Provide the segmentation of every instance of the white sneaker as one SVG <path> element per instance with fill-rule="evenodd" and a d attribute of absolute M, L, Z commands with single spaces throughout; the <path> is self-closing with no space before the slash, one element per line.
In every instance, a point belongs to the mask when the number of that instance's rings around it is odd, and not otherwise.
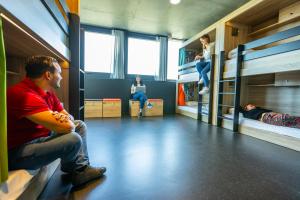
<path fill-rule="evenodd" d="M 204 82 L 202 78 L 198 81 L 198 84 L 202 84 Z"/>
<path fill-rule="evenodd" d="M 154 106 L 150 103 L 148 103 L 147 106 L 148 109 L 150 109 Z"/>
<path fill-rule="evenodd" d="M 209 93 L 209 88 L 207 87 L 203 87 L 203 89 L 198 93 L 201 95 Z"/>

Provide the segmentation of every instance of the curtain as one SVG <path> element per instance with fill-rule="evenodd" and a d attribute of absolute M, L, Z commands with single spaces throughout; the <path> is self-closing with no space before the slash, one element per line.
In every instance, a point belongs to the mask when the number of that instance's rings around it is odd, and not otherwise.
<path fill-rule="evenodd" d="M 113 34 L 115 37 L 114 50 L 112 66 L 113 68 L 110 77 L 116 79 L 124 79 L 125 77 L 125 65 L 124 60 L 125 56 L 125 35 L 124 31 L 118 30 L 113 30 Z"/>
<path fill-rule="evenodd" d="M 185 65 L 185 61 L 186 53 L 185 48 L 181 48 L 179 51 L 179 66 L 183 65 L 184 63 Z"/>
<path fill-rule="evenodd" d="M 2 182 L 6 180 L 8 175 L 7 144 L 7 128 L 6 109 L 6 58 L 5 53 L 2 23 L 2 19 L 0 16 L 0 182 Z"/>
<path fill-rule="evenodd" d="M 159 68 L 156 70 L 155 75 L 155 80 L 160 81 L 166 81 L 167 79 L 167 54 L 168 42 L 168 38 L 166 37 L 159 37 L 160 47 L 160 51 Z"/>

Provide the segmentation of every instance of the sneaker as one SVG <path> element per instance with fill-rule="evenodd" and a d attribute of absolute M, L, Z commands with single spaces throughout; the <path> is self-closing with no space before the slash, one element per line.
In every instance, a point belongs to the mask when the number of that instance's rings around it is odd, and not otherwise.
<path fill-rule="evenodd" d="M 143 117 L 142 116 L 142 112 L 139 112 L 138 117 L 139 118 Z"/>
<path fill-rule="evenodd" d="M 150 109 L 154 106 L 150 103 L 148 103 L 147 106 L 148 109 Z"/>
<path fill-rule="evenodd" d="M 198 83 L 199 84 L 203 84 L 203 82 L 204 82 L 202 78 L 201 78 Z"/>
<path fill-rule="evenodd" d="M 198 93 L 201 95 L 209 93 L 209 88 L 207 87 L 203 87 L 203 89 Z"/>
<path fill-rule="evenodd" d="M 79 172 L 77 171 L 72 173 L 71 181 L 72 181 L 73 186 L 80 186 L 91 181 L 96 179 L 101 178 L 106 171 L 106 169 L 105 167 L 95 168 L 97 167 L 86 166 L 84 170 Z"/>

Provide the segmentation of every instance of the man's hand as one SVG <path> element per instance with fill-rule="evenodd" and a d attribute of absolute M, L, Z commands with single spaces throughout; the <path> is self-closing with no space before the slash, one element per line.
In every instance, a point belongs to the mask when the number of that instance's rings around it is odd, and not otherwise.
<path fill-rule="evenodd" d="M 74 119 L 73 120 L 67 115 L 60 113 L 56 111 L 52 112 L 52 114 L 56 120 L 62 123 L 65 123 L 69 121 L 69 120 L 73 121 Z"/>
<path fill-rule="evenodd" d="M 198 60 L 202 58 L 202 56 L 200 55 L 196 55 L 195 58 L 195 60 Z"/>

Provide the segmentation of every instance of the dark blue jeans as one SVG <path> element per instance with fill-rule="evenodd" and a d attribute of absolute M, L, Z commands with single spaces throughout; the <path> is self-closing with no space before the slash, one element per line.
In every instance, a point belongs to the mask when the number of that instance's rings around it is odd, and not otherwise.
<path fill-rule="evenodd" d="M 135 100 L 139 100 L 140 104 L 140 109 L 143 109 L 144 105 L 147 100 L 147 97 L 144 92 L 140 91 L 139 92 L 135 92 L 133 95 L 133 99 Z"/>
<path fill-rule="evenodd" d="M 70 173 L 87 165 L 89 165 L 89 160 L 87 151 L 86 138 L 86 134 L 87 130 L 86 126 L 84 122 L 76 119 L 75 123 L 76 127 L 75 132 L 64 134 L 59 134 L 53 133 L 49 136 L 36 139 L 25 144 L 19 147 L 13 149 L 9 151 L 9 170 L 22 169 L 29 169 L 34 170 L 46 165 L 59 158 L 61 159 L 61 167 L 62 171 Z"/>
<path fill-rule="evenodd" d="M 196 65 L 196 68 L 199 73 L 200 78 L 204 79 L 203 80 L 203 83 L 205 87 L 208 87 L 209 85 L 209 80 L 207 74 L 210 70 L 211 66 L 211 62 L 200 61 L 200 63 L 199 61 Z"/>

